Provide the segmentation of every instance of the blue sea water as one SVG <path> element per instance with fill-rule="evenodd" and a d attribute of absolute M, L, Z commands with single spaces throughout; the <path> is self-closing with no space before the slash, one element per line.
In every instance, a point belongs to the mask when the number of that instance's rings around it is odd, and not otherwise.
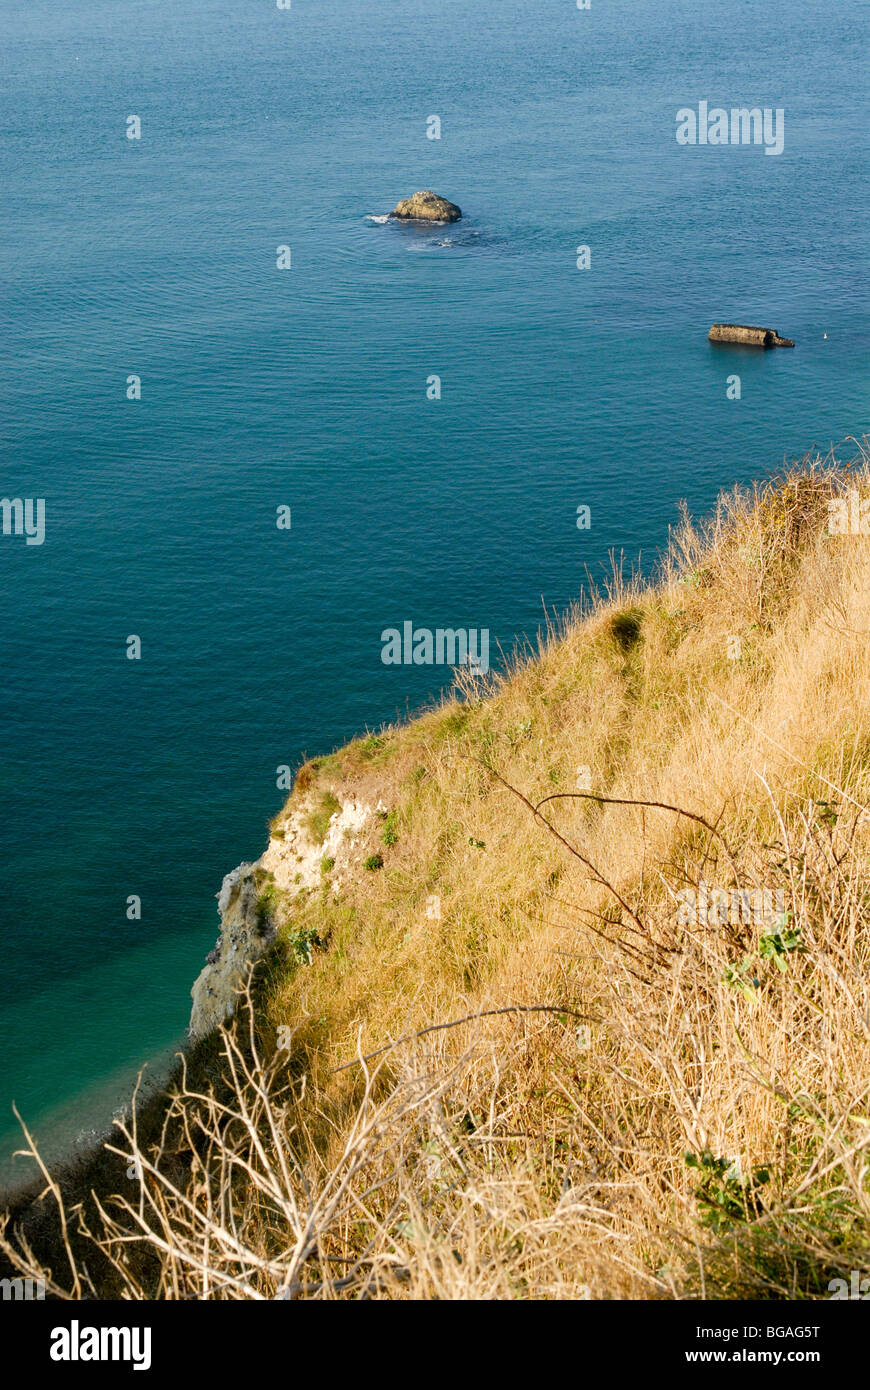
<path fill-rule="evenodd" d="M 296 0 L 284 11 L 271 0 L 2 0 L 1 106 L 2 496 L 46 499 L 46 543 L 0 535 L 0 925 L 2 932 L 0 1160 L 17 1139 L 12 1100 L 47 1146 L 102 1122 L 140 1064 L 173 1048 L 187 1024 L 190 986 L 217 931 L 214 897 L 224 872 L 263 849 L 266 822 L 283 800 L 275 770 L 420 706 L 450 680 L 444 668 L 384 666 L 379 635 L 387 626 L 484 627 L 505 647 L 571 602 L 612 550 L 651 562 L 683 498 L 702 513 L 722 486 L 768 475 L 782 460 L 866 431 L 867 298 L 866 31 L 859 5 L 758 0 L 593 0 L 589 12 L 557 0 Z M 783 108 L 786 148 L 678 146 L 675 113 L 699 104 Z M 461 204 L 463 222 L 429 230 L 369 220 L 424 186 Z M 760 322 L 798 340 L 794 352 L 714 349 L 705 334 L 715 319 Z M 742 399 L 726 399 L 726 377 L 741 376 Z M 142 660 L 126 659 L 128 635 L 141 636 Z M 291 531 L 275 527 L 279 505 L 292 507 Z M 141 376 L 142 400 L 126 399 L 129 375 Z M 141 117 L 141 140 L 125 138 L 129 114 Z M 591 506 L 592 528 L 577 530 L 578 505 Z M 131 894 L 142 898 L 141 922 L 125 916 Z M 278 246 L 291 247 L 292 269 L 276 269 Z M 591 247 L 591 269 L 577 270 L 578 245 Z M 429 116 L 441 117 L 441 140 L 426 138 Z M 441 400 L 426 399 L 431 375 L 442 378 Z"/>

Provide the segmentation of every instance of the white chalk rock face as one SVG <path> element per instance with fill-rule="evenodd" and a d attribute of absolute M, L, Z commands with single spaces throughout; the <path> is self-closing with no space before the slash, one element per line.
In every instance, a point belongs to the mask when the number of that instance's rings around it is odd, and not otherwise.
<path fill-rule="evenodd" d="M 197 1042 L 233 1015 L 240 989 L 244 986 L 249 965 L 261 957 L 274 938 L 275 928 L 270 919 L 259 911 L 258 904 L 262 883 L 258 882 L 257 865 L 244 863 L 225 876 L 218 896 L 218 909 L 221 919 L 220 935 L 191 991 L 193 1003 L 188 1033 L 192 1042 Z"/>
<path fill-rule="evenodd" d="M 303 802 L 273 834 L 259 864 L 273 876 L 276 888 L 290 893 L 317 888 L 322 882 L 322 864 L 325 859 L 332 859 L 331 881 L 335 890 L 340 884 L 344 874 L 351 866 L 359 836 L 372 815 L 372 808 L 352 794 L 339 802 L 329 821 L 323 841 L 314 838 L 311 828 L 310 803 Z"/>
<path fill-rule="evenodd" d="M 259 862 L 241 864 L 225 877 L 217 897 L 221 924 L 220 935 L 191 991 L 193 1003 L 188 1033 L 191 1042 L 197 1042 L 231 1018 L 251 965 L 261 958 L 276 938 L 277 926 L 274 911 L 262 911 L 261 896 L 267 885 L 277 890 L 285 907 L 302 893 L 313 891 L 324 883 L 324 864 L 328 865 L 331 890 L 337 895 L 347 875 L 356 871 L 363 849 L 361 838 L 374 813 L 371 806 L 352 793 L 337 801 L 322 840 L 315 834 L 312 824 L 317 798 L 301 797 L 284 817 L 277 818 L 267 847 Z"/>

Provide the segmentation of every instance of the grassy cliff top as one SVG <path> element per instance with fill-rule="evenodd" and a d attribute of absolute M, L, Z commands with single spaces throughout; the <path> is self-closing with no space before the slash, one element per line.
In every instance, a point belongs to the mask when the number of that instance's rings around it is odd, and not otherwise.
<path fill-rule="evenodd" d="M 870 859 L 870 536 L 860 533 L 860 499 L 870 495 L 865 460 L 808 459 L 754 490 L 728 493 L 703 527 L 683 519 L 654 582 L 612 585 L 485 685 L 471 681 L 438 708 L 305 765 L 272 833 L 279 841 L 294 816 L 321 840 L 347 800 L 372 808 L 342 871 L 324 854 L 320 884 L 299 890 L 265 878 L 261 910 L 274 918 L 279 937 L 235 1026 L 194 1058 L 161 1134 L 139 1144 L 140 1179 L 92 1227 L 112 1265 L 98 1294 L 114 1281 L 139 1296 L 276 1297 L 830 1297 L 828 1282 L 868 1265 L 870 1094 L 869 877 Z M 70 1288 L 69 1260 L 52 1274 L 58 1288 Z"/>

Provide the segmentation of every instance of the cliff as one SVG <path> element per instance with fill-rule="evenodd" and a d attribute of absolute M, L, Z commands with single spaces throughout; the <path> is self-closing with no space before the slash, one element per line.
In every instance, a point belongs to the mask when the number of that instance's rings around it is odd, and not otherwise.
<path fill-rule="evenodd" d="M 195 989 L 195 1030 L 201 1039 L 156 1128 L 121 1127 L 115 1147 L 142 1176 L 105 1195 L 71 1257 L 83 1285 L 100 1268 L 93 1245 L 116 1257 L 96 1290 L 170 1298 L 822 1298 L 870 1261 L 866 1216 L 867 1078 L 870 1073 L 870 734 L 870 546 L 861 525 L 870 483 L 866 455 L 848 464 L 813 457 L 754 489 L 726 493 L 705 525 L 680 524 L 657 577 L 593 597 L 505 671 L 456 691 L 437 708 L 303 765 L 258 864 L 239 866 L 221 888 L 222 941 Z M 25 1275 L 40 1272 L 11 1231 L 4 1248 Z M 237 997 L 238 1021 L 216 1029 L 253 961 L 256 977 Z M 60 1243 L 50 1279 L 68 1292 L 70 1263 Z"/>

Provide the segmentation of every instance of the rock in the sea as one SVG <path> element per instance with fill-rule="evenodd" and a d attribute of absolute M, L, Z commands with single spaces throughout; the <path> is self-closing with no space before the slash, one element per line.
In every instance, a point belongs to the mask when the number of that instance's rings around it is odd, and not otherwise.
<path fill-rule="evenodd" d="M 400 201 L 390 215 L 396 219 L 436 222 L 456 222 L 463 216 L 459 207 L 429 190 L 423 190 L 416 193 L 410 198 Z"/>
<path fill-rule="evenodd" d="M 795 347 L 795 341 L 780 337 L 776 331 L 756 326 L 718 323 L 712 326 L 708 335 L 710 341 L 738 343 L 766 347 Z"/>

